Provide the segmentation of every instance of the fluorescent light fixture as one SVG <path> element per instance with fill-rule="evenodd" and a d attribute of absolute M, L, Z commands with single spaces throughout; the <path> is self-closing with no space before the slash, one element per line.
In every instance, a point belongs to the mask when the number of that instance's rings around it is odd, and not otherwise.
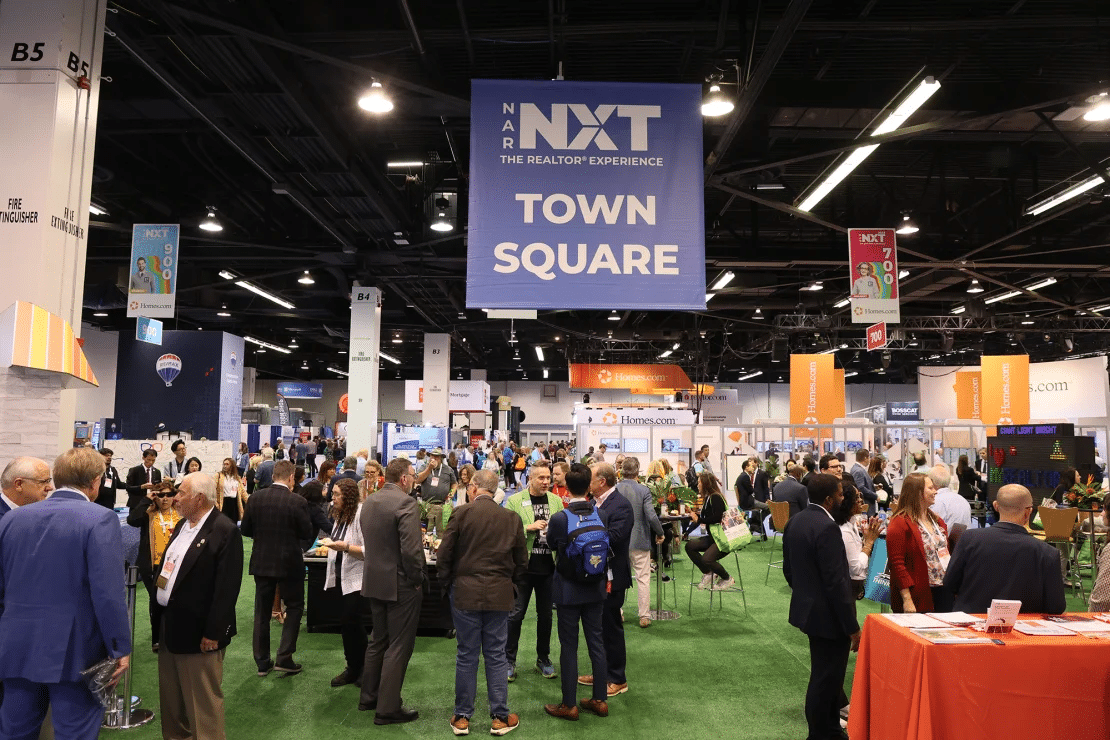
<path fill-rule="evenodd" d="M 310 285 L 315 283 L 315 281 L 310 274 L 308 270 L 305 270 L 303 275 L 298 279 L 298 283 L 306 285 Z"/>
<path fill-rule="evenodd" d="M 384 352 L 379 352 L 379 357 L 390 362 L 394 364 L 400 364 L 400 361 L 392 356 Z"/>
<path fill-rule="evenodd" d="M 859 374 L 857 371 L 851 371 L 846 373 L 845 373 L 844 377 L 847 378 L 855 376 Z"/>
<path fill-rule="evenodd" d="M 340 349 L 339 351 L 338 349 L 338 354 L 346 354 L 348 353 L 347 350 Z"/>
<path fill-rule="evenodd" d="M 394 105 L 385 92 L 380 82 L 373 80 L 369 91 L 362 96 L 358 101 L 359 107 L 369 112 L 379 114 L 388 112 L 392 110 Z"/>
<path fill-rule="evenodd" d="M 672 351 L 675 351 L 679 349 L 680 347 L 680 343 L 676 342 L 672 347 Z"/>
<path fill-rule="evenodd" d="M 1084 120 L 1090 122 L 1098 122 L 1110 120 L 1110 98 L 1106 92 L 1088 98 L 1087 102 L 1094 105 L 1083 116 Z"/>
<path fill-rule="evenodd" d="M 910 274 L 909 270 L 903 269 L 901 269 L 898 274 L 898 279 L 903 279 L 909 276 Z"/>
<path fill-rule="evenodd" d="M 711 287 L 710 289 L 715 291 L 725 288 L 735 277 L 735 273 L 731 271 L 726 271 Z"/>
<path fill-rule="evenodd" d="M 871 132 L 870 137 L 878 136 L 896 130 L 922 105 L 939 89 L 940 83 L 930 76 L 925 78 L 889 115 L 882 123 Z M 806 198 L 798 207 L 804 211 L 810 211 L 876 149 L 879 145 L 868 145 L 854 150 Z"/>
<path fill-rule="evenodd" d="M 329 366 L 327 369 L 328 370 L 343 376 L 348 377 L 349 373 L 334 367 Z"/>
<path fill-rule="evenodd" d="M 710 85 L 709 92 L 703 101 L 701 111 L 704 116 L 711 117 L 716 117 L 728 114 L 734 109 L 734 103 L 722 93 L 719 84 L 714 83 Z"/>
<path fill-rule="evenodd" d="M 770 183 L 759 183 L 755 186 L 757 191 L 764 190 L 770 191 L 774 190 L 777 191 L 781 190 L 785 190 L 785 186 L 781 183 L 775 182 Z"/>
<path fill-rule="evenodd" d="M 839 301 L 833 304 L 834 308 L 842 308 L 847 306 L 851 303 L 849 298 L 844 298 Z"/>
<path fill-rule="evenodd" d="M 236 280 L 236 285 L 254 293 L 275 303 L 287 309 L 296 309 L 293 304 L 245 280 Z"/>
<path fill-rule="evenodd" d="M 424 162 L 417 160 L 411 161 L 399 161 L 387 162 L 387 168 L 397 168 L 418 167 L 423 166 Z"/>
<path fill-rule="evenodd" d="M 535 350 L 537 357 L 540 362 L 544 362 L 544 352 L 542 346 L 535 346 Z"/>
<path fill-rule="evenodd" d="M 95 317 L 107 317 L 108 313 L 104 311 L 98 311 L 91 314 Z"/>
<path fill-rule="evenodd" d="M 982 287 L 977 279 L 973 278 L 967 290 L 968 293 L 975 294 L 979 293 L 984 292 L 984 288 Z"/>
<path fill-rule="evenodd" d="M 711 293 L 707 292 L 706 294 L 705 292 L 705 302 L 708 303 L 715 295 L 715 293 Z"/>
<path fill-rule="evenodd" d="M 1090 309 L 1090 311 L 1098 313 L 1098 312 L 1102 312 L 1108 310 L 1110 310 L 1110 305 L 1105 305 L 1099 307 Z"/>
<path fill-rule="evenodd" d="M 107 211 L 100 207 L 94 204 L 90 203 L 89 210 L 92 215 L 102 216 L 107 215 Z"/>
<path fill-rule="evenodd" d="M 953 314 L 961 314 L 965 312 L 967 307 L 963 306 L 959 306 L 951 310 L 952 315 Z"/>
<path fill-rule="evenodd" d="M 749 374 L 739 377 L 737 381 L 742 381 L 754 378 L 762 375 L 762 371 L 756 371 Z"/>
<path fill-rule="evenodd" d="M 220 277 L 229 280 L 233 280 L 237 277 L 229 271 L 225 270 L 221 270 L 218 274 Z"/>
<path fill-rule="evenodd" d="M 984 303 L 989 305 L 1021 295 L 1021 291 L 1008 291 L 1010 292 L 990 297 L 984 300 Z"/>
<path fill-rule="evenodd" d="M 1057 283 L 1057 279 L 1050 277 L 1029 286 L 1026 286 L 1026 290 L 1035 291 L 1041 288 L 1049 286 Z"/>
<path fill-rule="evenodd" d="M 660 354 L 658 358 L 666 358 L 673 354 L 673 350 L 667 350 Z"/>
<path fill-rule="evenodd" d="M 1095 175 L 1090 178 L 1068 188 L 1058 194 L 1038 203 L 1026 210 L 1025 215 L 1036 216 L 1080 195 L 1104 183 L 1104 178 L 1100 175 Z"/>
<path fill-rule="evenodd" d="M 266 348 L 286 354 L 291 354 L 291 350 L 250 336 L 244 336 L 244 340 L 257 345 L 260 347 Z"/>

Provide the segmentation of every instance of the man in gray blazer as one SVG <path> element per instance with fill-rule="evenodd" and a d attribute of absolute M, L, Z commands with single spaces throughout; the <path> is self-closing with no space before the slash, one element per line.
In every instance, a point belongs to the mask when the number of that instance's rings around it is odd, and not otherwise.
<path fill-rule="evenodd" d="M 855 454 L 856 461 L 850 472 L 852 479 L 860 493 L 862 499 L 867 507 L 867 515 L 871 516 L 877 513 L 877 495 L 875 491 L 873 481 L 867 470 L 870 454 L 866 448 L 859 448 Z"/>
<path fill-rule="evenodd" d="M 637 586 L 639 624 L 642 629 L 651 626 L 650 601 L 651 569 L 650 564 L 650 555 L 653 532 L 656 542 L 661 542 L 663 538 L 663 528 L 655 511 L 650 490 L 638 481 L 640 465 L 637 457 L 625 457 L 622 466 L 622 479 L 617 485 L 617 492 L 621 493 L 631 504 L 634 514 L 634 520 L 629 549 L 630 560 Z"/>
<path fill-rule="evenodd" d="M 384 473 L 385 486 L 364 502 L 360 522 L 364 538 L 364 575 L 362 595 L 369 598 L 374 629 L 366 653 L 359 710 L 376 710 L 374 722 L 378 725 L 405 723 L 418 719 L 418 711 L 403 709 L 401 691 L 409 659 L 413 651 L 423 594 L 424 567 L 419 508 L 410 494 L 415 478 L 412 462 L 402 457 L 388 463 Z"/>

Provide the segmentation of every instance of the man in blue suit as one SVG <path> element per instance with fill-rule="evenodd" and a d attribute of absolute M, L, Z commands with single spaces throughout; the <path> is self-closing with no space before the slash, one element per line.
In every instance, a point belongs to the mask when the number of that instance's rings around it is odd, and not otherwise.
<path fill-rule="evenodd" d="M 598 512 L 608 531 L 611 552 L 609 590 L 604 604 L 602 628 L 607 664 L 606 688 L 608 698 L 628 691 L 626 672 L 626 649 L 623 620 L 621 613 L 627 591 L 632 584 L 629 550 L 635 514 L 628 499 L 616 492 L 616 471 L 612 464 L 602 462 L 592 466 L 591 492 L 597 504 Z M 579 684 L 590 685 L 601 678 L 594 676 L 579 676 Z"/>
<path fill-rule="evenodd" d="M 119 522 L 114 513 L 94 504 L 104 472 L 104 459 L 92 448 L 69 449 L 55 461 L 53 479 L 58 488 L 46 501 L 12 510 L 0 519 L 0 679 L 4 684 L 5 698 L 0 710 L 0 736 L 8 740 L 35 740 L 50 704 L 56 736 L 76 740 L 96 740 L 105 711 L 80 678 L 80 672 L 107 657 L 117 659 L 116 681 L 128 666 L 131 643 L 124 591 L 122 541 Z"/>

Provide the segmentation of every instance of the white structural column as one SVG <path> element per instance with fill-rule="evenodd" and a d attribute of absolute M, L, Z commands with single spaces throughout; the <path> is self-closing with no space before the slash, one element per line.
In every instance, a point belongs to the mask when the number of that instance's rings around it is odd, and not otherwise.
<path fill-rule="evenodd" d="M 425 333 L 424 338 L 423 407 L 423 423 L 435 426 L 448 426 L 450 419 L 450 335 Z"/>
<path fill-rule="evenodd" d="M 4 151 L 4 164 L 0 168 L 0 256 L 4 265 L 4 278 L 0 282 L 0 312 L 19 300 L 31 302 L 68 321 L 76 334 L 80 333 L 88 223 L 106 0 L 4 0 L 0 5 L 0 151 Z M 0 366 L 0 444 L 24 454 L 51 459 L 72 444 L 76 390 L 62 390 L 62 376 L 46 371 Z"/>
<path fill-rule="evenodd" d="M 468 416 L 469 419 L 468 424 L 472 432 L 482 431 L 488 440 L 488 427 L 487 420 L 489 417 L 489 408 L 481 413 L 470 413 Z M 487 369 L 472 369 L 470 372 L 470 379 L 485 382 L 487 379 Z"/>
<path fill-rule="evenodd" d="M 382 295 L 380 289 L 355 286 L 352 290 L 352 298 L 349 353 L 347 450 L 371 449 L 376 447 L 378 424 L 378 401 L 380 350 L 381 305 Z"/>

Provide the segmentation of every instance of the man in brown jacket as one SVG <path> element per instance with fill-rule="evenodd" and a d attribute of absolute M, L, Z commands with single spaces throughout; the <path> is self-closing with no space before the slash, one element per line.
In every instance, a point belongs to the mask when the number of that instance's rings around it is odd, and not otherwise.
<path fill-rule="evenodd" d="M 450 722 L 454 735 L 467 735 L 474 710 L 479 656 L 484 653 L 489 706 L 492 719 L 490 734 L 503 736 L 520 725 L 518 715 L 509 713 L 507 699 L 509 666 L 506 655 L 509 613 L 515 602 L 514 583 L 525 574 L 527 561 L 525 536 L 518 515 L 499 506 L 493 499 L 498 480 L 495 471 L 481 470 L 474 474 L 467 488 L 468 503 L 455 510 L 449 521 L 437 554 L 437 569 L 441 579 L 450 589 L 453 619 L 457 638 L 456 693 L 454 714 Z"/>

